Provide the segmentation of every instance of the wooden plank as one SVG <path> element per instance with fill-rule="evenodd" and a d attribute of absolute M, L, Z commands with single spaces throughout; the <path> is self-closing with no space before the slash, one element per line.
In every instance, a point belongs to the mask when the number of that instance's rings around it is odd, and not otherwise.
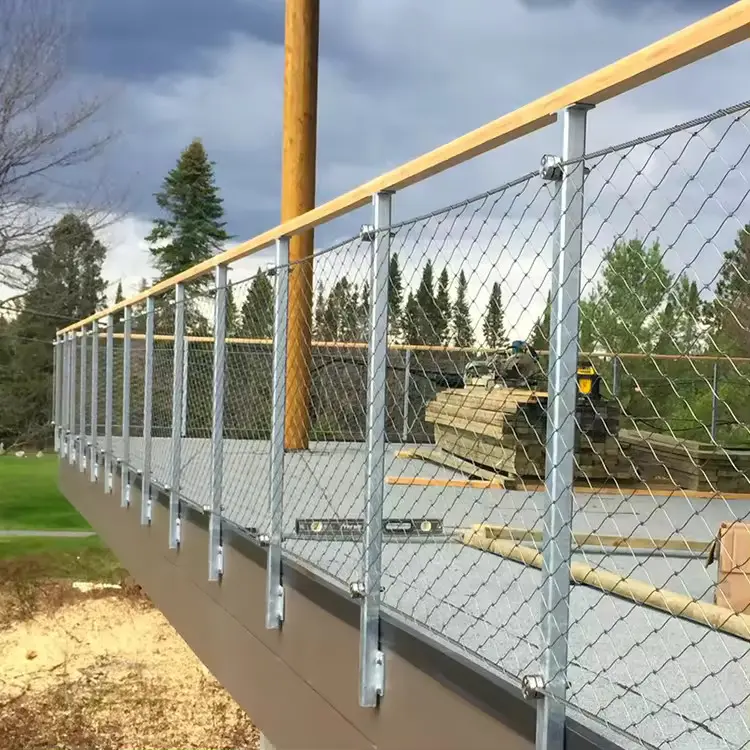
<path fill-rule="evenodd" d="M 408 486 L 431 487 L 468 489 L 504 489 L 504 483 L 497 480 L 448 479 L 429 477 L 424 477 L 386 476 L 386 484 L 398 486 Z"/>
<path fill-rule="evenodd" d="M 469 461 L 474 464 L 479 464 L 495 471 L 515 476 L 516 451 L 512 448 L 505 448 L 482 440 L 478 440 L 470 434 L 455 431 L 436 426 L 435 434 L 438 447 L 447 452 Z"/>
<path fill-rule="evenodd" d="M 367 204 L 375 193 L 386 190 L 398 190 L 424 180 L 449 168 L 555 122 L 558 112 L 576 103 L 601 103 L 731 46 L 750 37 L 750 0 L 740 1 L 605 67 L 433 150 L 328 202 L 159 283 L 145 291 L 58 331 L 62 333 L 72 331 L 114 312 L 171 289 L 178 283 L 185 283 L 210 272 L 218 265 L 231 263 L 270 246 L 279 237 L 296 235 Z"/>
<path fill-rule="evenodd" d="M 418 447 L 400 452 L 400 456 L 419 459 L 458 471 L 468 476 L 499 483 L 508 488 L 509 477 L 484 469 L 450 454 L 438 448 Z"/>

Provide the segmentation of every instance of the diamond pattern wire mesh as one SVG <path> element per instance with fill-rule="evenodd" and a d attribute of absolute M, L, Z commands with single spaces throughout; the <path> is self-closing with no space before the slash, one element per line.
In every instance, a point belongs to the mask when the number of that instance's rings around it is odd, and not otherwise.
<path fill-rule="evenodd" d="M 575 475 L 567 701 L 576 715 L 639 747 L 694 748 L 750 746 L 747 599 L 750 538 L 742 524 L 750 510 L 748 403 L 750 379 L 750 105 L 745 103 L 668 130 L 586 156 L 579 338 L 581 371 L 576 409 Z M 384 517 L 427 520 L 441 533 L 384 534 L 381 563 L 383 604 L 514 679 L 539 673 L 544 649 L 540 563 L 545 513 L 546 406 L 553 254 L 559 225 L 557 184 L 532 172 L 483 195 L 391 226 Z M 310 362 L 310 446 L 285 453 L 283 547 L 286 554 L 345 584 L 361 578 L 368 461 L 368 342 L 370 334 L 371 242 L 358 236 L 315 253 Z M 223 517 L 241 527 L 267 531 L 273 396 L 274 269 L 230 277 L 224 401 Z M 204 285 L 187 288 L 185 408 L 180 420 L 182 455 L 181 496 L 201 506 L 210 503 L 213 375 L 213 296 Z M 174 304 L 172 296 L 157 302 L 152 429 L 154 482 L 168 485 L 171 476 Z M 143 310 L 134 310 L 131 364 L 131 462 L 142 461 L 144 379 Z M 123 352 L 121 338 L 115 341 L 113 432 L 121 436 Z M 304 382 L 298 361 L 288 361 L 287 428 L 301 427 L 289 405 Z M 103 443 L 106 341 L 99 343 L 99 434 Z M 722 523 L 736 536 L 715 543 Z M 307 277 L 292 263 L 291 279 Z"/>
<path fill-rule="evenodd" d="M 312 351 L 308 352 L 310 363 L 310 395 L 311 417 L 309 450 L 288 452 L 285 458 L 284 491 L 284 530 L 289 537 L 284 543 L 285 550 L 311 563 L 339 581 L 350 583 L 358 576 L 362 552 L 357 524 L 363 514 L 367 465 L 367 454 L 364 444 L 366 425 L 367 340 L 370 288 L 369 245 L 356 236 L 316 254 L 314 261 L 313 288 L 306 291 L 314 297 L 313 310 Z M 312 521 L 324 519 L 339 524 L 336 543 L 328 544 L 308 539 L 295 539 L 297 519 Z M 287 426 L 294 431 L 294 413 L 289 410 L 290 399 L 301 387 L 300 373 L 290 363 L 287 373 Z M 294 278 L 295 266 L 291 264 L 289 277 Z"/>

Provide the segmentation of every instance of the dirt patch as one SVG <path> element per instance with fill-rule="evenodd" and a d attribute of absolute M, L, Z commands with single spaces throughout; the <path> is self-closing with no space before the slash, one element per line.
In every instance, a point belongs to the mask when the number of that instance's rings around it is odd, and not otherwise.
<path fill-rule="evenodd" d="M 74 589 L 70 583 L 51 582 L 35 591 L 33 613 L 13 622 L 7 620 L 0 634 L 0 727 L 0 750 L 30 750 L 39 748 L 117 750 L 128 748 L 207 748 L 240 750 L 258 747 L 258 733 L 246 715 L 219 684 L 157 609 L 133 586 L 89 592 Z M 13 601 L 14 594 L 4 590 L 6 601 Z"/>

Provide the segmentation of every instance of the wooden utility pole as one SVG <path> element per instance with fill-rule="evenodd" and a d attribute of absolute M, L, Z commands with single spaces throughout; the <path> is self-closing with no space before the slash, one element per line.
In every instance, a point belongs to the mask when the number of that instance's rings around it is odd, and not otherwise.
<path fill-rule="evenodd" d="M 281 218 L 284 222 L 315 207 L 319 18 L 319 0 L 286 0 L 282 176 Z M 291 238 L 289 252 L 291 267 L 289 282 L 285 441 L 286 450 L 300 450 L 308 448 L 310 426 L 311 360 L 313 280 L 313 230 Z"/>

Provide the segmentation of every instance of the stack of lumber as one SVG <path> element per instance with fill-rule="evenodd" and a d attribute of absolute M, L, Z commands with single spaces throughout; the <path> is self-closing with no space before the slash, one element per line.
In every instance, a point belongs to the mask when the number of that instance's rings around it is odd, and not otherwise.
<path fill-rule="evenodd" d="M 546 413 L 547 393 L 524 389 L 496 388 L 488 390 L 477 386 L 460 389 L 448 389 L 441 392 L 426 407 L 425 420 L 433 424 L 437 446 L 443 451 L 504 476 L 543 481 L 545 474 Z M 632 464 L 622 453 L 616 438 L 619 428 L 620 412 L 617 403 L 602 401 L 596 403 L 586 400 L 578 407 L 575 455 L 577 464 L 576 477 L 580 479 L 633 479 Z"/>
<path fill-rule="evenodd" d="M 684 489 L 707 491 L 740 492 L 750 491 L 750 450 L 724 448 L 715 444 L 681 439 L 661 433 L 620 430 L 619 439 L 624 451 L 639 468 L 639 472 L 645 481 L 666 481 Z"/>

